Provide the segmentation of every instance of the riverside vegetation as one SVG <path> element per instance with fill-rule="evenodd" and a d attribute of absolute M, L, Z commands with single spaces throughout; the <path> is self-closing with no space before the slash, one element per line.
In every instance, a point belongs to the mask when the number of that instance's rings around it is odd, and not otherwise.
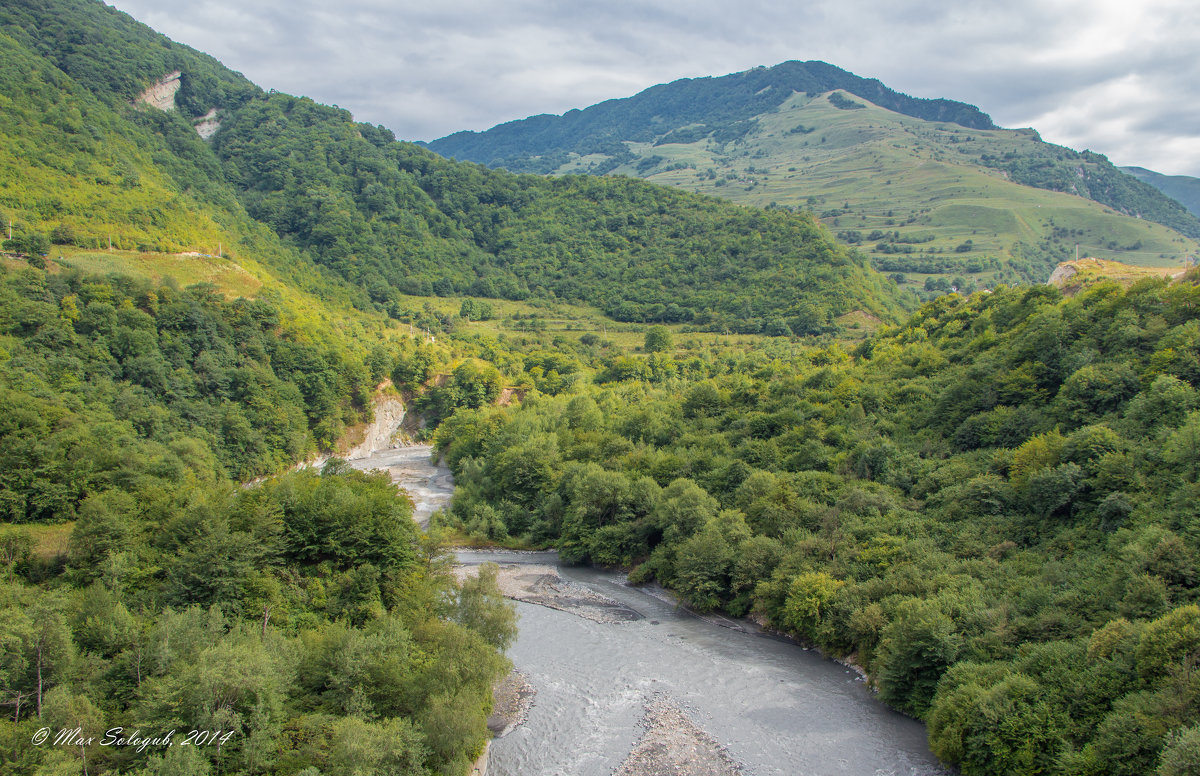
<path fill-rule="evenodd" d="M 1200 350 L 1196 273 L 1179 284 L 1147 279 L 1126 290 L 1110 282 L 1068 300 L 1052 287 L 1002 288 L 991 294 L 943 297 L 848 353 L 835 346 L 790 354 L 761 351 L 699 359 L 690 378 L 603 373 L 570 393 L 530 399 L 519 408 L 460 409 L 436 434 L 458 483 L 450 520 L 465 530 L 495 539 L 517 534 L 533 542 L 553 542 L 566 560 L 632 567 L 631 579 L 662 581 L 697 609 L 759 614 L 774 626 L 864 666 L 884 701 L 927 722 L 933 751 L 966 774 L 1183 774 L 1195 765 L 1200 735 L 1194 662 L 1200 646 L 1200 611 L 1195 597 L 1200 418 L 1195 387 Z"/>
<path fill-rule="evenodd" d="M 287 471 L 369 418 L 372 393 L 389 378 L 428 420 L 459 485 L 444 526 L 487 541 L 557 548 L 566 560 L 627 567 L 635 581 L 660 580 L 698 609 L 751 615 L 865 667 L 884 702 L 926 721 L 934 753 L 966 774 L 1185 774 L 1200 759 L 1200 610 L 1196 598 L 1200 463 L 1198 276 L 1093 285 L 1073 298 L 1041 285 L 941 297 L 908 314 L 914 301 L 805 214 L 753 211 L 632 180 L 525 177 L 444 160 L 334 109 L 260 89 L 96 1 L 48 0 L 0 8 L 0 207 L 16 227 L 0 265 L 0 545 L 0 703 L 0 773 L 285 774 L 461 773 L 486 739 L 486 716 L 515 626 L 489 575 L 457 586 L 387 479 L 350 471 L 336 461 L 319 471 Z M 492 331 L 471 323 L 504 310 L 583 302 L 646 330 L 639 348 L 594 331 Z M 40 726 L 233 732 L 219 747 L 29 746 Z M 140 91 L 175 69 L 183 73 L 173 112 L 134 105 Z M 875 317 L 885 328 L 853 346 L 840 338 L 846 313 Z M 191 125 L 215 108 L 222 127 L 206 144 Z M 742 330 L 742 344 L 699 339 L 695 329 Z M 496 407 L 505 387 L 522 401 Z"/>

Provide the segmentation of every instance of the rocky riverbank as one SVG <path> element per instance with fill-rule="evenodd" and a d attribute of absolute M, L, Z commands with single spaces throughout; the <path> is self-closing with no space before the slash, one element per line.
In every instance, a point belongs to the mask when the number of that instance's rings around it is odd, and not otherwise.
<path fill-rule="evenodd" d="M 501 737 L 525 722 L 536 695 L 536 689 L 530 684 L 526 675 L 515 668 L 493 690 L 493 709 L 487 723 L 495 738 Z"/>

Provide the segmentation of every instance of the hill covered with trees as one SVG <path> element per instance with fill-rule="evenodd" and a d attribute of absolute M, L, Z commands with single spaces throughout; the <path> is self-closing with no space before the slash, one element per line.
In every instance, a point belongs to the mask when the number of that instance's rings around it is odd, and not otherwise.
<path fill-rule="evenodd" d="M 868 255 L 874 266 L 915 290 L 932 292 L 1017 282 L 1043 282 L 1056 263 L 1083 255 L 1152 266 L 1177 265 L 1200 252 L 1200 220 L 1174 199 L 1112 165 L 1102 154 L 1044 143 L 1034 130 L 1000 130 L 973 107 L 946 101 L 912 100 L 822 63 L 787 63 L 718 78 L 681 80 L 559 116 L 536 116 L 478 133 L 461 132 L 429 143 L 429 147 L 448 156 L 524 172 L 631 176 L 760 207 L 784 207 L 813 212 L 843 240 Z"/>
<path fill-rule="evenodd" d="M 903 294 L 804 215 L 748 210 L 631 181 L 550 180 L 452 163 L 412 144 L 397 142 L 387 129 L 355 123 L 347 112 L 288 95 L 266 94 L 205 56 L 170 42 L 118 12 L 88 0 L 54 0 L 0 11 L 11 66 L 5 69 L 15 110 L 7 142 L 16 174 L 6 182 L 0 203 L 29 230 L 45 234 L 61 225 L 78 245 L 103 245 L 113 232 L 119 246 L 174 249 L 222 242 L 312 287 L 310 265 L 361 308 L 403 316 L 405 294 L 464 295 L 512 299 L 551 298 L 590 303 L 620 321 L 690 322 L 711 329 L 771 330 L 810 334 L 830 329 L 834 318 L 855 310 L 892 320 L 901 312 Z M 169 70 L 182 72 L 174 111 L 132 105 L 131 99 Z M 221 123 L 210 144 L 201 140 L 191 124 L 210 113 Z M 160 203 L 135 205 L 123 190 L 140 192 Z M 52 187 L 62 193 L 48 199 L 42 192 Z M 86 26 L 87 36 L 69 34 Z"/>
<path fill-rule="evenodd" d="M 1191 176 L 1177 175 L 1165 175 L 1140 167 L 1121 167 L 1122 171 L 1140 180 L 1153 186 L 1186 207 L 1194 215 L 1200 218 L 1200 179 Z"/>
<path fill-rule="evenodd" d="M 540 172 L 552 172 L 548 161 L 567 153 L 581 155 L 621 153 L 624 141 L 652 142 L 667 136 L 677 140 L 710 136 L 730 140 L 747 132 L 758 115 L 772 111 L 797 92 L 815 95 L 839 89 L 901 114 L 931 121 L 950 122 L 973 129 L 995 129 L 992 119 L 974 106 L 945 99 L 922 99 L 895 92 L 876 79 L 866 79 L 822 61 L 789 61 L 770 68 L 759 67 L 726 76 L 678 80 L 649 88 L 630 98 L 610 100 L 560 116 L 542 115 L 503 124 L 483 132 L 462 131 L 434 141 L 428 145 L 442 155 L 486 164 Z M 533 160 L 534 156 L 544 160 L 540 166 Z"/>

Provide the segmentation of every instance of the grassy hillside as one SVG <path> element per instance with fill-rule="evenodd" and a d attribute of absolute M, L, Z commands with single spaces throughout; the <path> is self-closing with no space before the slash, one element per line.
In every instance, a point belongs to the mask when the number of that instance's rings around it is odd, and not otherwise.
<path fill-rule="evenodd" d="M 843 239 L 869 255 L 877 269 L 904 274 L 910 284 L 922 284 L 931 273 L 960 278 L 979 286 L 1020 279 L 1043 281 L 1056 262 L 1074 258 L 1077 243 L 1081 254 L 1145 265 L 1177 265 L 1200 249 L 1197 242 L 1158 224 L 1124 216 L 1092 200 L 1014 183 L 1006 172 L 979 164 L 980 160 L 1057 153 L 1030 131 L 977 130 L 919 121 L 861 102 L 862 109 L 840 110 L 825 97 L 794 96 L 776 112 L 762 117 L 740 142 L 720 144 L 708 139 L 689 143 L 629 144 L 639 160 L 617 167 L 616 171 L 757 206 L 786 205 L 811 209 Z M 580 158 L 559 168 L 560 172 L 584 171 L 595 160 Z"/>
<path fill-rule="evenodd" d="M 998 130 L 993 125 L 906 110 L 883 97 L 831 86 L 813 92 L 796 88 L 783 97 L 770 89 L 755 102 L 739 101 L 741 80 L 708 79 L 703 87 L 708 98 L 689 113 L 674 108 L 677 97 L 700 86 L 682 82 L 655 87 L 627 100 L 614 100 L 560 117 L 536 117 L 478 133 L 459 133 L 429 144 L 440 153 L 516 169 L 553 173 L 625 174 L 758 206 L 810 209 L 843 239 L 868 254 L 875 266 L 915 289 L 945 290 L 951 285 L 973 287 L 1020 280 L 1042 282 L 1056 263 L 1075 257 L 1075 252 L 1141 264 L 1177 265 L 1200 249 L 1200 221 L 1176 202 L 1113 167 L 1103 156 L 1046 144 L 1031 130 Z M 712 92 L 723 85 L 743 111 L 732 119 L 712 105 Z M 650 120 L 657 105 L 667 118 Z"/>

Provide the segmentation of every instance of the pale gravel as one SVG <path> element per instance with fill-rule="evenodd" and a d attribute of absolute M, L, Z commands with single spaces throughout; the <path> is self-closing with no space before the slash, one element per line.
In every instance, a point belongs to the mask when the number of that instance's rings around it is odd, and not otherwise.
<path fill-rule="evenodd" d="M 645 732 L 621 766 L 615 771 L 614 776 L 741 776 L 742 769 L 715 740 L 693 722 L 675 705 L 663 699 L 656 699 L 647 704 L 642 726 Z"/>
<path fill-rule="evenodd" d="M 560 576 L 554 566 L 540 564 L 502 564 L 498 566 L 497 585 L 505 597 L 567 612 L 596 622 L 608 624 L 627 622 L 641 618 L 639 614 L 619 602 Z M 456 565 L 455 570 L 456 576 L 461 580 L 478 573 L 479 565 Z"/>

